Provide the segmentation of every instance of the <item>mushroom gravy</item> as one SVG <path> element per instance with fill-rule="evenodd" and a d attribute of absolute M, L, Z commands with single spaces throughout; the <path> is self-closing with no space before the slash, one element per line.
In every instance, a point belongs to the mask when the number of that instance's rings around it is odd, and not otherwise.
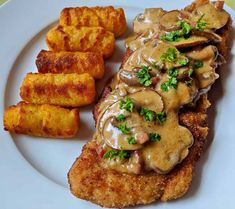
<path fill-rule="evenodd" d="M 209 90 L 211 86 L 219 76 L 215 71 L 216 67 L 224 60 L 218 52 L 217 48 L 213 44 L 221 41 L 221 37 L 215 32 L 227 23 L 229 16 L 223 9 L 217 7 L 213 4 L 209 3 L 198 8 L 192 14 L 182 10 L 175 10 L 168 12 L 158 8 L 146 9 L 144 13 L 137 16 L 134 21 L 134 30 L 136 34 L 126 40 L 126 47 L 132 50 L 133 52 L 116 75 L 111 84 L 112 91 L 99 106 L 99 115 L 97 120 L 95 137 L 99 146 L 98 152 L 103 159 L 103 166 L 122 172 L 138 174 L 152 170 L 160 174 L 168 173 L 179 163 L 187 157 L 190 148 L 194 142 L 193 136 L 189 130 L 179 124 L 178 113 L 182 106 L 192 104 L 198 98 L 201 93 Z"/>

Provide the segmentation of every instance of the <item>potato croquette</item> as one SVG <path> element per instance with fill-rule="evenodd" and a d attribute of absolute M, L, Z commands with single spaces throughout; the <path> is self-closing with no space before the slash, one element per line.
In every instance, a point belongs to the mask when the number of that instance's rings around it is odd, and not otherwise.
<path fill-rule="evenodd" d="M 10 132 L 21 134 L 26 134 L 35 136 L 39 136 L 55 138 L 69 138 L 73 137 L 77 134 L 78 130 L 79 122 L 79 112 L 77 108 L 71 109 L 67 109 L 60 107 L 46 104 L 40 105 L 31 104 L 23 102 L 21 102 L 16 105 L 8 107 L 5 111 L 4 118 L 4 129 Z"/>
<path fill-rule="evenodd" d="M 77 73 L 79 74 L 86 73 L 90 74 L 93 78 L 97 79 L 101 79 L 103 77 L 104 73 L 104 63 L 102 55 L 98 53 L 92 52 L 53 52 L 44 50 L 40 50 L 42 51 L 38 54 L 36 61 L 37 68 L 39 73 Z"/>
<path fill-rule="evenodd" d="M 113 33 L 108 31 L 101 27 L 85 27 L 65 26 L 56 26 L 47 33 L 46 40 L 49 49 L 56 52 L 61 51 L 73 51 L 89 52 L 87 51 L 96 52 L 102 54 L 104 58 L 108 58 L 108 57 L 112 56 L 114 49 L 114 45 L 115 41 Z"/>
<path fill-rule="evenodd" d="M 50 104 L 62 106 L 67 107 L 78 107 L 90 104 L 94 101 L 95 97 L 95 82 L 93 77 L 86 73 L 82 74 L 73 73 L 71 74 L 54 74 L 48 73 L 44 74 L 36 73 L 28 73 L 24 79 L 20 91 L 20 95 L 23 100 L 30 103 L 39 104 Z"/>
<path fill-rule="evenodd" d="M 90 27 L 99 26 L 103 27 L 104 29 L 114 33 L 115 37 L 118 37 L 122 35 L 126 30 L 126 21 L 124 11 L 122 8 L 115 9 L 111 6 L 106 6 L 108 7 L 84 7 L 68 8 L 64 8 L 61 13 L 60 16 L 60 25 L 66 26 L 86 26 Z"/>

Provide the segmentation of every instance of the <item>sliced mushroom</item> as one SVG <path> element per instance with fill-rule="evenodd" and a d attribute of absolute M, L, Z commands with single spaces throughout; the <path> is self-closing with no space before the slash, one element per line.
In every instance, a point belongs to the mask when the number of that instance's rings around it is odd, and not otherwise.
<path fill-rule="evenodd" d="M 156 44 L 155 40 L 147 43 L 145 45 L 133 52 L 124 65 L 123 68 L 130 71 L 135 67 L 140 67 L 144 65 L 151 66 L 154 70 L 154 65 L 158 65 L 161 69 L 165 67 L 169 69 L 169 68 L 174 67 L 178 67 L 182 66 L 176 61 L 177 62 L 166 62 L 164 67 L 161 59 L 161 55 L 166 52 L 168 48 L 173 48 L 172 44 L 165 42 L 160 42 Z M 177 52 L 177 60 L 185 58 L 178 50 Z M 206 38 L 202 37 L 203 41 Z"/>
<path fill-rule="evenodd" d="M 147 8 L 146 10 L 145 8 L 144 14 L 139 14 L 134 20 L 133 27 L 134 25 L 134 32 L 137 33 L 141 33 L 149 29 L 155 25 L 156 27 L 156 23 L 159 21 L 160 17 L 166 12 L 163 9 L 159 8 Z"/>
<path fill-rule="evenodd" d="M 205 37 L 214 42 L 214 43 L 218 43 L 222 41 L 222 37 L 213 32 L 206 30 L 202 31 L 198 31 L 197 30 L 193 31 L 193 34 L 198 36 Z"/>
<path fill-rule="evenodd" d="M 179 19 L 180 21 L 180 16 L 181 12 L 178 10 L 173 10 L 169 12 L 168 12 L 163 15 L 162 16 L 159 23 L 160 23 L 160 28 L 163 30 L 168 31 L 172 31 L 180 29 L 180 28 L 177 23 L 178 23 Z"/>
<path fill-rule="evenodd" d="M 217 51 L 218 51 L 216 47 L 211 45 L 207 46 L 200 50 L 194 51 L 187 53 L 187 56 L 195 60 L 199 60 L 203 61 L 203 65 L 202 67 L 195 70 L 194 71 L 196 77 L 198 81 L 199 88 L 207 88 L 212 85 L 219 76 L 215 71 L 216 63 Z"/>
<path fill-rule="evenodd" d="M 128 38 L 125 39 L 125 47 L 128 48 L 129 47 L 130 48 L 131 43 L 135 42 L 137 39 L 139 35 L 135 34 L 130 35 Z"/>
<path fill-rule="evenodd" d="M 122 70 L 119 72 L 119 76 L 121 80 L 129 86 L 142 86 L 139 81 L 138 74 L 139 70 L 141 70 L 141 68 L 134 68 L 132 71 Z M 151 75 L 151 79 L 154 86 L 155 85 L 159 79 L 158 74 L 159 74 L 159 70 L 157 70 L 153 68 L 149 73 Z"/>
<path fill-rule="evenodd" d="M 145 48 L 145 46 L 141 46 L 143 47 L 139 48 L 132 53 L 126 61 L 122 67 L 124 67 L 122 68 L 129 71 L 133 71 L 131 70 L 136 67 L 141 67 L 145 65 L 149 65 L 149 63 L 144 60 L 142 56 L 143 55 L 142 50 L 143 52 L 143 48 Z"/>
<path fill-rule="evenodd" d="M 115 149 L 136 150 L 142 148 L 143 144 L 149 140 L 148 135 L 149 125 L 142 118 L 136 108 L 132 113 L 128 112 L 124 112 L 127 110 L 120 110 L 120 102 L 116 102 L 107 109 L 101 117 L 99 121 L 98 128 L 100 134 L 103 139 L 107 145 Z M 135 106 L 144 107 L 156 112 L 161 112 L 164 107 L 162 99 L 160 95 L 155 91 L 149 89 L 145 89 L 144 91 L 135 92 L 135 93 L 128 95 L 135 102 Z M 118 128 L 120 124 L 126 124 L 127 127 L 130 128 L 130 132 L 125 134 L 120 130 Z M 123 115 L 130 114 L 126 117 L 125 121 L 121 122 L 114 121 L 117 116 L 122 113 Z M 134 137 L 136 144 L 129 144 L 127 138 Z"/>
<path fill-rule="evenodd" d="M 184 127 L 179 125 L 178 121 L 171 121 L 170 123 L 166 124 L 164 128 L 159 129 L 161 136 L 162 137 L 160 141 L 156 143 L 148 144 L 144 147 L 146 148 L 142 150 L 142 154 L 145 164 L 148 169 L 153 170 L 158 173 L 163 174 L 168 173 L 172 168 L 183 160 L 187 156 L 189 147 L 191 147 L 194 141 L 192 133 L 188 129 Z"/>
<path fill-rule="evenodd" d="M 214 6 L 217 6 L 210 3 L 201 6 L 197 8 L 193 14 L 194 20 L 195 21 L 196 21 L 203 15 L 204 15 L 202 20 L 206 22 L 206 28 L 211 29 L 219 29 L 226 25 L 227 22 L 229 18 L 229 14 L 226 11 L 218 9 Z"/>
<path fill-rule="evenodd" d="M 185 48 L 197 46 L 208 42 L 209 40 L 208 38 L 201 36 L 197 36 L 193 35 L 191 36 L 187 39 L 183 38 L 179 38 L 181 39 L 177 42 L 172 42 L 172 44 L 176 47 L 180 49 L 183 48 Z"/>
<path fill-rule="evenodd" d="M 134 51 L 142 46 L 146 43 L 148 42 L 158 34 L 158 30 L 155 26 L 154 28 L 149 28 L 149 29 L 142 32 L 141 34 L 135 35 L 129 38 L 125 41 L 125 45 L 126 47 L 132 49 L 130 50 Z"/>
<path fill-rule="evenodd" d="M 124 134 L 116 127 L 112 125 L 113 116 L 112 118 L 108 118 L 105 123 L 104 127 L 102 131 L 102 134 L 106 144 L 112 148 L 122 150 L 122 149 L 127 150 L 136 150 L 141 148 L 143 146 L 140 144 L 129 144 L 127 139 L 133 136 L 130 134 Z M 132 125 L 131 120 L 130 118 L 127 123 L 127 127 L 131 128 L 130 126 Z"/>
<path fill-rule="evenodd" d="M 161 112 L 163 110 L 164 106 L 162 99 L 162 98 L 156 91 L 148 89 L 141 91 L 139 91 L 128 96 L 133 99 L 138 106 L 147 108 L 155 112 Z"/>
<path fill-rule="evenodd" d="M 189 11 L 184 10 L 180 10 L 180 12 L 179 16 L 180 20 L 189 19 L 190 16 L 192 14 L 188 12 Z"/>
<path fill-rule="evenodd" d="M 137 76 L 137 73 L 132 71 L 121 70 L 119 74 L 120 79 L 124 82 L 130 86 L 141 86 L 141 83 L 140 85 L 139 80 Z"/>
<path fill-rule="evenodd" d="M 151 43 L 147 43 L 142 49 L 142 57 L 146 62 L 151 63 L 162 63 L 162 61 L 161 56 L 165 53 L 166 53 L 169 48 L 174 48 L 172 45 L 166 42 L 159 43 L 156 47 L 154 44 L 154 42 L 149 42 Z M 170 62 L 167 61 L 163 64 L 165 65 L 164 67 L 159 64 L 160 66 L 161 67 L 169 69 L 172 67 L 174 67 L 176 68 L 181 66 L 181 64 L 177 61 L 183 59 L 187 59 L 184 55 L 180 54 L 180 53 L 176 48 L 177 56 L 176 61 Z"/>
<path fill-rule="evenodd" d="M 218 55 L 217 54 L 218 49 L 214 46 L 212 45 L 210 45 L 208 46 L 198 50 L 191 51 L 186 54 L 186 56 L 194 60 L 204 60 L 211 59 L 209 58 L 216 56 L 214 55 Z"/>
<path fill-rule="evenodd" d="M 161 16 L 167 12 L 165 11 L 161 8 L 146 8 L 144 11 L 145 19 L 146 21 L 150 21 L 155 23 L 158 22 Z"/>

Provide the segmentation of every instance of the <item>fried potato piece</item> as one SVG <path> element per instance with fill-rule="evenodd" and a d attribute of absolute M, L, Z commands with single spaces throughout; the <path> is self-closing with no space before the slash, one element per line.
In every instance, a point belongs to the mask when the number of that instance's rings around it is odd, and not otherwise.
<path fill-rule="evenodd" d="M 106 6 L 108 7 L 83 7 L 69 8 L 65 8 L 61 11 L 60 18 L 60 25 L 67 26 L 73 25 L 74 26 L 87 26 L 89 27 L 100 26 L 104 28 L 109 31 L 114 33 L 115 37 L 121 36 L 126 30 L 126 20 L 124 12 L 125 11 L 121 8 L 115 9 L 111 6 Z"/>
<path fill-rule="evenodd" d="M 77 73 L 79 74 L 86 73 L 90 74 L 93 78 L 97 79 L 101 79 L 103 77 L 104 73 L 104 63 L 102 55 L 98 53 L 90 52 L 54 52 L 43 50 L 41 50 L 37 57 L 36 61 L 37 69 L 38 67 L 38 72 L 43 73 Z"/>
<path fill-rule="evenodd" d="M 67 109 L 60 107 L 46 104 L 40 105 L 31 104 L 23 102 L 21 102 L 16 105 L 8 107 L 5 111 L 4 118 L 4 129 L 10 132 L 13 132 L 19 134 L 26 134 L 35 136 L 39 136 L 55 138 L 69 138 L 73 137 L 77 134 L 79 125 L 79 112 L 77 108 L 71 109 Z"/>
<path fill-rule="evenodd" d="M 77 107 L 86 105 L 90 104 L 94 101 L 95 97 L 95 83 L 93 77 L 86 73 L 82 74 L 73 73 L 71 74 L 53 74 L 49 73 L 45 74 L 35 73 L 28 73 L 24 79 L 20 91 L 20 95 L 23 100 L 31 103 L 38 104 L 52 104 L 67 107 Z"/>
<path fill-rule="evenodd" d="M 102 54 L 104 58 L 108 58 L 113 54 L 115 41 L 113 33 L 108 31 L 101 27 L 85 27 L 65 26 L 58 26 L 53 28 L 47 33 L 46 40 L 49 49 L 56 52 L 61 51 L 74 51 L 89 52 L 87 51 L 96 52 Z"/>

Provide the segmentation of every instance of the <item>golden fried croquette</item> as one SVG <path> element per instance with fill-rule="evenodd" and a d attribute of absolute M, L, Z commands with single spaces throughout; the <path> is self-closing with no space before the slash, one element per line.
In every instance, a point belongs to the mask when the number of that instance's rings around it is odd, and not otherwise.
<path fill-rule="evenodd" d="M 37 57 L 36 62 L 37 67 L 39 73 L 77 73 L 79 74 L 86 73 L 90 74 L 93 78 L 97 79 L 101 79 L 103 77 L 104 73 L 104 63 L 102 55 L 98 53 L 92 52 L 54 52 L 43 50 L 41 50 Z"/>
<path fill-rule="evenodd" d="M 126 21 L 124 11 L 122 8 L 114 9 L 115 8 L 113 6 L 101 7 L 96 6 L 98 7 L 83 7 L 69 8 L 65 8 L 61 11 L 60 18 L 60 25 L 67 26 L 73 25 L 74 26 L 87 26 L 89 27 L 100 26 L 109 31 L 114 33 L 115 37 L 121 36 L 126 30 Z"/>
<path fill-rule="evenodd" d="M 26 134 L 35 136 L 39 136 L 57 138 L 69 138 L 73 137 L 77 134 L 78 130 L 79 122 L 79 112 L 77 108 L 71 109 L 67 109 L 60 107 L 46 104 L 40 105 L 31 104 L 23 102 L 21 102 L 16 105 L 8 107 L 5 111 L 4 118 L 4 129 L 10 132 L 13 132 L 19 134 Z"/>
<path fill-rule="evenodd" d="M 67 107 L 77 107 L 86 105 L 90 104 L 94 101 L 95 97 L 95 83 L 93 77 L 86 73 L 82 74 L 73 73 L 71 74 L 53 74 L 49 73 L 45 74 L 35 73 L 28 73 L 24 79 L 20 91 L 20 96 L 24 101 L 36 104 L 52 104 Z"/>
<path fill-rule="evenodd" d="M 56 26 L 50 30 L 47 34 L 46 38 L 46 42 L 50 50 L 55 52 L 62 51 L 73 51 L 89 52 L 87 51 L 96 52 L 102 54 L 104 58 L 108 58 L 113 54 L 114 48 L 114 43 L 115 41 L 113 33 L 108 31 L 101 27 L 86 27 L 64 26 Z"/>

